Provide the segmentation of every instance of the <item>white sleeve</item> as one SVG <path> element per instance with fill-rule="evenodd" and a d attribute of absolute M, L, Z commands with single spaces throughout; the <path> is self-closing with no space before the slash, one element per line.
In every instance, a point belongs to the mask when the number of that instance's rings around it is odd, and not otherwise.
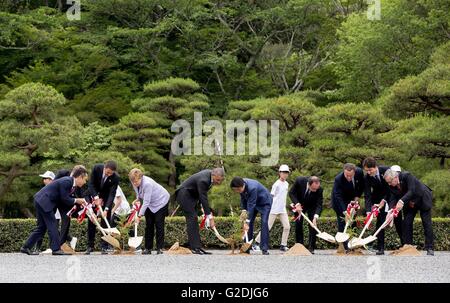
<path fill-rule="evenodd" d="M 272 196 L 276 196 L 279 190 L 279 185 L 278 181 L 274 183 L 272 187 L 271 194 Z"/>

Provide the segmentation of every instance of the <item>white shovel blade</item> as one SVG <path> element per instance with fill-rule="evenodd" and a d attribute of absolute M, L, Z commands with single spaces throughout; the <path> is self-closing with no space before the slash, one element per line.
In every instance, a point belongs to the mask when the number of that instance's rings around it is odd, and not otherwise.
<path fill-rule="evenodd" d="M 349 234 L 341 232 L 338 232 L 335 237 L 336 241 L 340 243 L 347 241 L 350 237 Z"/>
<path fill-rule="evenodd" d="M 322 239 L 331 243 L 336 243 L 336 242 L 335 238 L 331 235 L 325 232 L 320 232 L 322 233 L 318 233 L 317 236 L 318 237 Z"/>
<path fill-rule="evenodd" d="M 369 236 L 365 238 L 360 240 L 360 245 L 363 246 L 368 244 L 376 240 L 378 238 L 374 236 Z"/>
<path fill-rule="evenodd" d="M 142 235 L 137 237 L 130 237 L 128 241 L 128 246 L 133 248 L 135 249 L 142 243 L 143 239 Z"/>
<path fill-rule="evenodd" d="M 362 239 L 357 238 L 353 238 L 349 241 L 348 246 L 351 250 L 352 249 L 360 247 L 364 245 L 364 244 L 360 243 L 362 242 Z"/>
<path fill-rule="evenodd" d="M 120 231 L 116 228 L 105 228 L 104 231 L 109 234 L 113 234 L 120 235 Z"/>

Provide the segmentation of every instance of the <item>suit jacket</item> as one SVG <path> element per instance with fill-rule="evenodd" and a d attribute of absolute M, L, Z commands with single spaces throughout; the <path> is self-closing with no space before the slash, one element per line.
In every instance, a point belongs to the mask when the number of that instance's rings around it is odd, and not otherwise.
<path fill-rule="evenodd" d="M 179 185 L 175 192 L 176 196 L 181 189 L 186 190 L 196 203 L 197 199 L 200 202 L 203 208 L 206 215 L 209 215 L 211 212 L 208 200 L 208 192 L 212 185 L 212 178 L 210 169 L 205 169 L 191 176 Z"/>
<path fill-rule="evenodd" d="M 291 200 L 294 204 L 301 203 L 302 207 L 305 212 L 313 211 L 315 214 L 320 215 L 322 210 L 323 204 L 323 190 L 321 186 L 316 192 L 310 192 L 306 198 L 306 192 L 308 185 L 308 177 L 297 177 L 294 184 L 289 192 L 289 196 Z"/>
<path fill-rule="evenodd" d="M 379 166 L 378 168 L 380 180 L 377 179 L 377 176 L 373 177 L 368 174 L 366 174 L 364 178 L 365 184 L 365 208 L 366 212 L 370 212 L 373 205 L 380 203 L 383 199 L 387 202 L 389 202 L 390 191 L 389 186 L 384 179 L 384 174 L 389 167 L 385 166 Z"/>
<path fill-rule="evenodd" d="M 344 172 L 339 173 L 335 178 L 332 192 L 331 201 L 332 206 L 335 211 L 340 215 L 346 210 L 348 203 L 356 197 L 361 197 L 364 190 L 364 174 L 361 168 L 356 168 L 354 179 L 354 186 L 352 183 L 347 181 L 344 175 Z"/>
<path fill-rule="evenodd" d="M 427 210 L 431 209 L 432 205 L 432 190 L 427 186 L 421 182 L 414 176 L 408 172 L 404 171 L 399 174 L 400 188 L 390 186 L 390 202 L 389 204 L 391 208 L 395 206 L 399 199 L 405 203 L 404 208 L 409 207 L 408 203 L 412 201 L 416 207 L 423 210 Z"/>
<path fill-rule="evenodd" d="M 104 208 L 112 209 L 113 202 L 115 198 L 117 187 L 120 181 L 120 177 L 115 173 L 111 176 L 107 177 L 103 185 L 101 185 L 103 176 L 104 164 L 98 164 L 93 167 L 92 173 L 89 180 L 88 187 L 88 191 L 91 196 L 99 196 L 104 202 Z"/>
<path fill-rule="evenodd" d="M 39 191 L 34 195 L 34 199 L 35 203 L 39 205 L 45 212 L 52 212 L 55 208 L 64 206 L 71 207 L 75 204 L 75 199 L 71 196 L 75 190 L 74 185 L 74 178 L 70 177 L 64 177 L 59 179 L 55 180 L 51 183 L 45 186 Z"/>
<path fill-rule="evenodd" d="M 248 215 L 248 219 L 254 218 L 253 217 L 255 210 L 261 210 L 266 207 L 270 210 L 272 203 L 272 197 L 268 189 L 263 186 L 262 184 L 255 180 L 251 179 L 244 178 L 245 185 L 244 190 L 240 195 L 241 199 L 241 209 L 247 210 Z"/>

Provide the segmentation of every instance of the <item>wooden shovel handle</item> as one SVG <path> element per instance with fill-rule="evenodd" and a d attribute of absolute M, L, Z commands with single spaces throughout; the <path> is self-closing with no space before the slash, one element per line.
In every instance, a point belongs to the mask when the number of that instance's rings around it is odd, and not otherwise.
<path fill-rule="evenodd" d="M 321 231 L 317 228 L 318 227 L 314 225 L 306 215 L 305 216 L 303 212 L 301 212 L 301 214 L 306 221 L 319 233 L 321 233 Z"/>

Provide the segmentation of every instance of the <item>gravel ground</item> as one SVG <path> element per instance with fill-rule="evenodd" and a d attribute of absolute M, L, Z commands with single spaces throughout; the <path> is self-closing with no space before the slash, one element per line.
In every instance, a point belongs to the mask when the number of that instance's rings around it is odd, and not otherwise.
<path fill-rule="evenodd" d="M 287 282 L 422 282 L 450 282 L 450 252 L 436 252 L 434 257 L 423 255 L 418 257 L 378 256 L 367 252 L 365 256 L 335 256 L 333 250 L 318 250 L 314 256 L 283 256 L 280 251 L 272 250 L 270 256 L 263 256 L 258 253 L 248 256 L 228 255 L 230 251 L 212 250 L 213 255 L 202 256 L 194 255 L 119 255 L 106 255 L 95 254 L 88 256 L 83 255 L 67 256 L 53 256 L 49 255 L 29 256 L 17 253 L 0 254 L 0 282 L 94 282 L 100 279 L 104 282 L 171 282 L 175 283 L 196 282 L 231 282 L 236 283 L 251 282 L 255 283 L 266 282 L 282 283 Z"/>

